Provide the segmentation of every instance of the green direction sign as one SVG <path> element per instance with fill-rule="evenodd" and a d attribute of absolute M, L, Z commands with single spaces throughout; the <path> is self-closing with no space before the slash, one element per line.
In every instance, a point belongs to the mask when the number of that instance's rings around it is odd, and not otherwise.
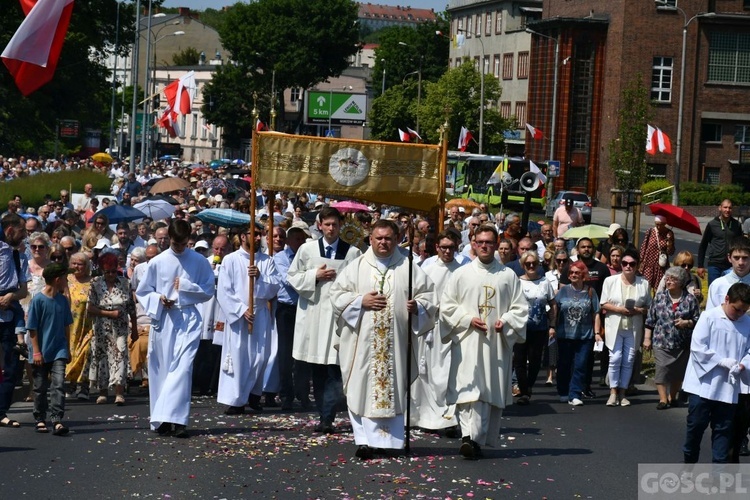
<path fill-rule="evenodd" d="M 144 114 L 140 112 L 136 113 L 136 129 L 135 131 L 136 137 L 139 142 L 142 135 L 142 129 Z M 149 119 L 148 115 L 146 119 L 146 124 L 148 125 L 150 117 Z"/>
<path fill-rule="evenodd" d="M 328 124 L 329 122 L 333 125 L 360 125 L 366 121 L 366 95 L 336 92 L 311 91 L 306 93 L 306 123 L 311 124 Z"/>

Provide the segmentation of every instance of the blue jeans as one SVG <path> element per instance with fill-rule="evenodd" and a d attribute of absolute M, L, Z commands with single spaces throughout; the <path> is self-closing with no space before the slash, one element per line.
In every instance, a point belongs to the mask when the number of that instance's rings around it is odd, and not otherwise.
<path fill-rule="evenodd" d="M 708 284 L 709 286 L 715 280 L 720 277 L 726 272 L 728 268 L 722 268 L 714 266 L 707 266 Z"/>
<path fill-rule="evenodd" d="M 712 431 L 712 463 L 728 463 L 733 429 L 733 420 L 735 413 L 736 405 L 702 398 L 691 393 L 689 399 L 686 437 L 683 449 L 685 463 L 697 463 L 700 455 L 700 445 L 704 431 L 710 423 Z"/>
<path fill-rule="evenodd" d="M 335 419 L 336 411 L 336 407 L 343 395 L 342 375 L 339 365 L 334 365 L 310 364 L 312 369 L 313 389 L 316 404 L 320 417 L 321 423 L 328 424 L 332 424 Z"/>
<path fill-rule="evenodd" d="M 65 393 L 64 388 L 66 361 L 62 359 L 58 359 L 51 362 L 40 365 L 32 365 L 33 380 L 34 386 L 34 407 L 33 414 L 35 421 L 40 422 L 46 421 L 48 408 L 47 394 L 49 389 L 50 397 L 50 418 L 53 424 L 60 422 L 64 416 L 65 408 Z"/>
<path fill-rule="evenodd" d="M 582 340 L 558 339 L 557 387 L 559 396 L 567 396 L 569 401 L 571 401 L 576 398 L 581 398 L 583 390 L 586 389 L 586 375 L 588 363 L 593 347 L 593 340 Z"/>
<path fill-rule="evenodd" d="M 17 343 L 17 336 L 15 330 L 15 325 L 12 321 L 5 323 L 0 323 L 0 341 L 2 345 L 4 353 L 4 367 L 3 380 L 0 384 L 0 420 L 6 417 L 12 402 L 12 398 L 16 383 L 19 379 L 22 373 L 23 364 L 19 361 L 19 355 L 14 351 L 14 347 Z"/>

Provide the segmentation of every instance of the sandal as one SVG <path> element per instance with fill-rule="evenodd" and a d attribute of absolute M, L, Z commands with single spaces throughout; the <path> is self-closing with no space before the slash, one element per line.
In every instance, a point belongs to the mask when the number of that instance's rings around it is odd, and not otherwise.
<path fill-rule="evenodd" d="M 67 434 L 68 434 L 69 430 L 66 426 L 59 422 L 54 424 L 53 435 L 59 436 L 63 436 Z"/>
<path fill-rule="evenodd" d="M 50 431 L 47 427 L 45 422 L 37 422 L 35 429 L 36 433 L 47 433 Z"/>
<path fill-rule="evenodd" d="M 98 396 L 96 400 L 96 404 L 106 404 L 107 402 L 107 396 Z"/>
<path fill-rule="evenodd" d="M 20 428 L 20 424 L 19 422 L 9 418 L 7 416 L 1 420 L 0 421 L 0 427 Z"/>
<path fill-rule="evenodd" d="M 125 402 L 125 400 L 124 396 L 120 395 L 119 395 L 115 397 L 115 404 L 118 406 L 124 406 Z"/>

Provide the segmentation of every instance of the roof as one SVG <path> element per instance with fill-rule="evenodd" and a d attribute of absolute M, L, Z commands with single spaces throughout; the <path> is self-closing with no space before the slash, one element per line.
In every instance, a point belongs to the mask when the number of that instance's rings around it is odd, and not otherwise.
<path fill-rule="evenodd" d="M 409 7 L 381 5 L 369 3 L 359 3 L 359 12 L 358 17 L 364 19 L 380 20 L 398 22 L 412 22 L 416 23 L 427 22 L 431 22 L 436 20 L 436 16 L 433 9 L 422 9 Z"/>

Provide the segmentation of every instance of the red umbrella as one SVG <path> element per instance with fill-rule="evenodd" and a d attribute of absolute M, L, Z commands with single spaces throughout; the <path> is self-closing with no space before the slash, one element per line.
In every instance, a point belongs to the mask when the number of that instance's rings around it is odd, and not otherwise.
<path fill-rule="evenodd" d="M 370 207 L 361 203 L 349 200 L 344 200 L 331 205 L 334 208 L 343 213 L 356 212 L 370 212 Z"/>
<path fill-rule="evenodd" d="M 649 205 L 652 214 L 664 217 L 667 225 L 696 234 L 702 234 L 700 226 L 695 216 L 694 216 L 682 208 L 671 204 L 661 203 L 654 203 Z"/>

